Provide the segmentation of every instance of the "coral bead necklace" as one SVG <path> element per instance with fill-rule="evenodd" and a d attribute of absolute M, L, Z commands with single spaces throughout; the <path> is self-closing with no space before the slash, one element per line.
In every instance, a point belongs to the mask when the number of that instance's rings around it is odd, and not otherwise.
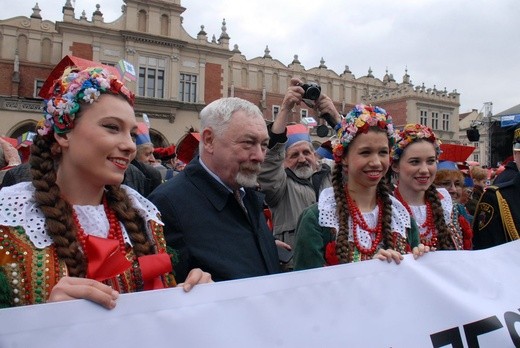
<path fill-rule="evenodd" d="M 427 201 L 425 202 L 426 208 L 426 218 L 424 222 L 420 227 L 420 229 L 425 232 L 420 233 L 420 242 L 425 245 L 431 247 L 437 247 L 438 238 L 437 233 L 435 226 L 433 214 L 433 210 L 431 206 L 431 202 Z M 404 199 L 400 193 L 397 187 L 394 194 L 395 198 L 400 201 L 409 213 L 411 217 L 414 217 L 413 213 L 409 205 Z"/>
<path fill-rule="evenodd" d="M 379 197 L 377 200 L 378 212 L 377 223 L 375 228 L 370 228 L 366 222 L 359 208 L 356 203 L 352 198 L 349 193 L 347 187 L 345 187 L 345 193 L 346 195 L 348 208 L 351 214 L 353 229 L 353 235 L 354 243 L 359 252 L 365 255 L 373 255 L 375 252 L 382 239 L 382 222 L 383 206 L 382 201 Z M 371 247 L 367 248 L 361 245 L 359 241 L 358 229 L 360 228 L 376 236 L 371 242 Z"/>
<path fill-rule="evenodd" d="M 106 197 L 104 195 L 103 200 L 104 209 L 109 223 L 109 230 L 107 238 L 109 239 L 118 240 L 120 249 L 123 254 L 126 254 L 126 244 L 123 235 L 120 223 L 115 214 L 114 210 L 109 207 Z M 77 236 L 80 243 L 83 251 L 88 260 L 86 244 L 86 238 L 87 236 L 79 221 L 78 216 L 73 208 L 73 217 L 74 223 L 77 229 Z"/>

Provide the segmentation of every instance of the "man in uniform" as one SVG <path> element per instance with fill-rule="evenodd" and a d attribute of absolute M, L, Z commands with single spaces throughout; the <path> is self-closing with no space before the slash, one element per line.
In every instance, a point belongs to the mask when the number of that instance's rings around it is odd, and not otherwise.
<path fill-rule="evenodd" d="M 473 226 L 473 249 L 482 249 L 502 244 L 514 240 L 519 239 L 520 221 L 520 204 L 514 204 L 520 194 L 520 174 L 517 174 L 512 180 L 488 187 L 483 194 L 475 212 Z M 513 150 L 515 159 L 520 156 L 520 126 L 515 129 L 513 144 Z"/>

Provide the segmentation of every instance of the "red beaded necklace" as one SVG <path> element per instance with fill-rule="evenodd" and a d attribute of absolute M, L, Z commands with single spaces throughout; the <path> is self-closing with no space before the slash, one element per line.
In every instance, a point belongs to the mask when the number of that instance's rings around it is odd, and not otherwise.
<path fill-rule="evenodd" d="M 426 208 L 426 218 L 423 224 L 419 227 L 425 231 L 422 233 L 420 233 L 420 240 L 422 244 L 432 247 L 437 247 L 437 243 L 438 239 L 433 216 L 433 210 L 431 206 L 431 202 L 427 201 L 425 202 Z M 400 193 L 398 188 L 395 189 L 394 195 L 403 205 L 411 216 L 413 217 L 413 213 L 409 205 L 404 199 Z M 432 237 L 427 240 L 428 235 Z"/>
<path fill-rule="evenodd" d="M 123 235 L 120 223 L 115 214 L 114 210 L 109 207 L 107 200 L 105 196 L 103 196 L 103 202 L 105 213 L 109 222 L 109 232 L 107 238 L 110 239 L 118 240 L 119 242 L 120 249 L 123 254 L 126 254 L 126 244 Z M 86 244 L 86 234 L 80 223 L 77 214 L 73 208 L 73 215 L 74 223 L 76 227 L 77 231 L 77 236 L 80 243 L 83 251 L 88 260 Z"/>
<path fill-rule="evenodd" d="M 362 254 L 369 255 L 373 255 L 382 239 L 382 222 L 383 206 L 382 201 L 379 197 L 377 200 L 377 204 L 379 209 L 378 213 L 377 224 L 375 228 L 370 228 L 366 222 L 362 214 L 357 205 L 350 195 L 348 191 L 347 187 L 345 187 L 345 191 L 346 195 L 348 208 L 351 214 L 353 226 L 353 235 L 354 243 L 356 247 Z M 375 235 L 375 239 L 372 239 L 372 243 L 370 248 L 366 248 L 361 245 L 359 241 L 358 232 L 359 227 L 368 232 Z"/>

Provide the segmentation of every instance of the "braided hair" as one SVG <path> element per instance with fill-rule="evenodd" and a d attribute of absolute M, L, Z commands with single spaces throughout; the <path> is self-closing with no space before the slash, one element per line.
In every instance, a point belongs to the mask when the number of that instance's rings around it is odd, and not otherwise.
<path fill-rule="evenodd" d="M 441 201 L 438 195 L 435 185 L 431 185 L 425 192 L 425 201 L 429 201 L 431 205 L 435 227 L 437 233 L 437 237 L 438 243 L 437 248 L 440 250 L 456 250 L 455 245 L 451 237 L 451 233 L 445 220 L 444 215 L 444 211 L 442 207 Z"/>

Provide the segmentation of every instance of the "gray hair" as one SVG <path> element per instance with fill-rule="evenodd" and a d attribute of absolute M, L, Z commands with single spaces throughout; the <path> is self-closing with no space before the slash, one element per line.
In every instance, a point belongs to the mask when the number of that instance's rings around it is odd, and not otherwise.
<path fill-rule="evenodd" d="M 225 131 L 233 114 L 238 111 L 244 111 L 246 115 L 253 119 L 259 117 L 264 117 L 258 107 L 249 101 L 240 98 L 232 97 L 222 98 L 214 101 L 207 105 L 200 113 L 201 121 L 201 132 L 206 128 L 212 128 L 214 132 L 217 136 L 221 136 Z"/>

